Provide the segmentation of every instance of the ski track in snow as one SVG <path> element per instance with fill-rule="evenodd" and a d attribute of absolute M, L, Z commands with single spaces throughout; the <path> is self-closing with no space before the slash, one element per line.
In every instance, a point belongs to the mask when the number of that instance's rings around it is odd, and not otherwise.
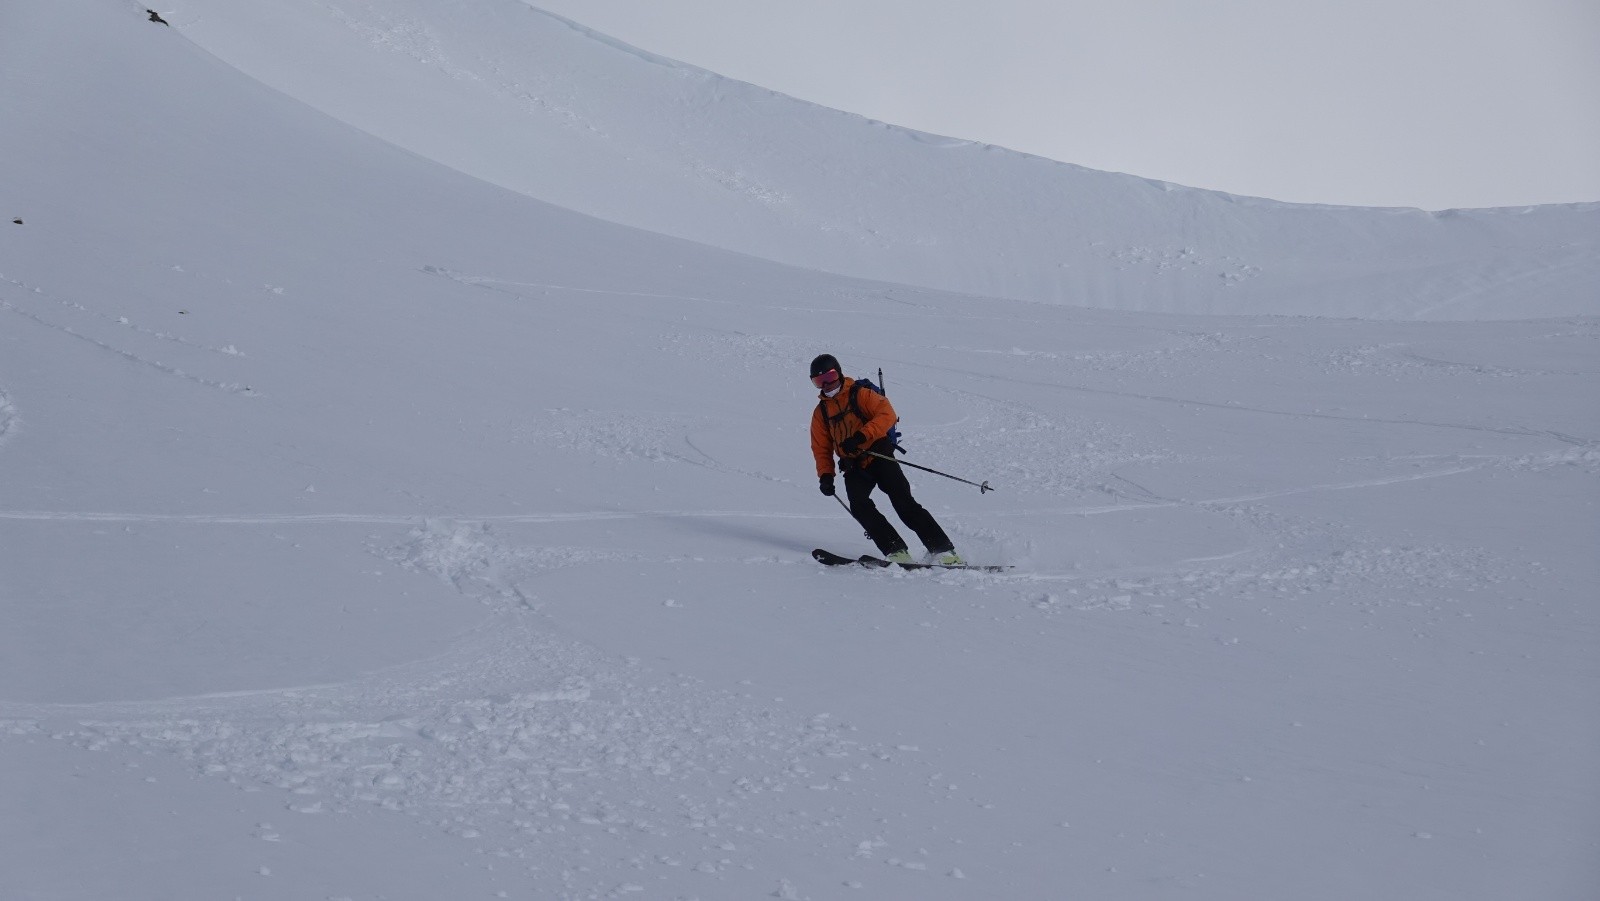
<path fill-rule="evenodd" d="M 1590 376 L 1594 373 L 1520 367 L 1493 366 L 1488 364 L 1459 362 L 1439 359 L 1409 350 L 1405 341 L 1349 347 L 1323 355 L 1314 361 L 1328 372 L 1377 376 L 1413 378 L 1451 378 L 1466 375 L 1508 379 L 1544 376 Z"/>
<path fill-rule="evenodd" d="M 4 447 L 17 428 L 18 418 L 15 408 L 4 390 L 0 388 L 0 447 Z"/>
<path fill-rule="evenodd" d="M 1113 573 L 1083 573 L 1066 577 L 1029 573 L 1018 580 L 1060 585 L 1046 590 L 1024 589 L 1019 598 L 1046 615 L 1093 611 L 1134 613 L 1158 618 L 1163 624 L 1210 630 L 1225 644 L 1232 640 L 1212 608 L 1221 604 L 1233 609 L 1261 603 L 1260 613 L 1269 615 L 1283 602 L 1298 598 L 1327 596 L 1334 605 L 1355 598 L 1363 614 L 1374 615 L 1392 607 L 1425 605 L 1434 616 L 1453 615 L 1448 602 L 1405 600 L 1427 594 L 1419 589 L 1470 591 L 1520 575 L 1504 561 L 1478 549 L 1394 543 L 1242 504 L 1217 511 L 1262 536 L 1252 547 L 1216 557 L 1184 560 L 1170 566 L 1133 568 Z"/>
<path fill-rule="evenodd" d="M 188 524 L 290 525 L 345 524 L 414 525 L 435 519 L 488 524 L 550 524 L 619 520 L 697 518 L 745 518 L 793 520 L 835 520 L 834 513 L 783 513 L 766 511 L 706 510 L 600 511 L 564 513 L 305 513 L 225 513 L 197 514 L 82 511 L 0 510 L 0 519 L 91 523 L 136 522 Z M 1449 455 L 1439 466 L 1419 472 L 1292 487 L 1244 495 L 1186 499 L 1155 497 L 1132 503 L 1035 508 L 973 515 L 973 519 L 1030 516 L 1084 516 L 1153 510 L 1171 507 L 1210 507 L 1243 504 L 1306 493 L 1353 490 L 1452 476 L 1492 467 L 1531 472 L 1558 466 L 1574 466 L 1592 473 L 1600 472 L 1600 446 L 1579 443 L 1581 438 L 1550 435 L 1578 446 L 1558 451 L 1511 456 L 1481 455 Z M 0 392 L 0 439 L 6 434 L 5 425 L 17 419 Z M 1082 480 L 1074 480 L 1073 487 L 1083 489 Z M 1128 462 L 1148 459 L 1136 454 Z"/>
<path fill-rule="evenodd" d="M 206 377 L 85 332 L 82 327 L 67 324 L 8 300 L 0 299 L 0 307 L 40 326 L 86 343 L 128 361 L 164 374 L 231 394 L 250 397 L 263 396 L 251 387 L 239 382 Z M 136 338 L 173 345 L 182 353 L 197 351 L 224 357 L 244 357 L 234 346 L 216 347 L 191 341 L 176 335 L 135 324 L 126 317 L 112 316 L 67 300 L 51 299 L 53 304 L 66 310 L 68 316 L 81 316 L 96 327 L 103 327 L 108 324 L 125 330 Z M 27 297 L 46 298 L 44 290 L 0 275 L 0 282 L 19 290 Z"/>
<path fill-rule="evenodd" d="M 1121 397 L 1163 404 L 1224 410 L 1236 412 L 1271 416 L 1348 422 L 1370 425 L 1391 425 L 1477 432 L 1522 437 L 1552 437 L 1565 443 L 1585 445 L 1600 444 L 1600 439 L 1581 438 L 1525 427 L 1496 427 L 1466 423 L 1334 414 L 1314 411 L 1277 409 L 1240 403 L 1231 403 L 1061 383 L 1035 381 L 1001 375 L 968 372 L 963 374 L 1001 381 L 1093 394 Z"/>
<path fill-rule="evenodd" d="M 419 271 L 463 284 L 503 293 L 522 299 L 535 300 L 525 290 L 532 289 L 545 293 L 557 291 L 623 298 L 682 301 L 688 301 L 729 306 L 738 306 L 733 300 L 716 300 L 699 296 L 679 295 L 651 292 L 635 292 L 560 284 L 510 281 L 486 276 L 475 276 L 432 265 L 422 266 Z"/>
<path fill-rule="evenodd" d="M 245 357 L 235 346 L 218 347 L 189 340 L 171 333 L 138 325 L 125 316 L 115 316 L 95 310 L 77 302 L 56 298 L 50 298 L 54 304 L 68 311 L 70 315 L 80 315 L 125 329 L 132 333 L 158 341 L 169 342 L 183 347 L 229 357 Z M 35 297 L 44 298 L 48 296 L 44 289 L 11 279 L 0 273 L 0 282 L 7 283 Z M 45 322 L 53 328 L 65 330 L 62 326 Z"/>

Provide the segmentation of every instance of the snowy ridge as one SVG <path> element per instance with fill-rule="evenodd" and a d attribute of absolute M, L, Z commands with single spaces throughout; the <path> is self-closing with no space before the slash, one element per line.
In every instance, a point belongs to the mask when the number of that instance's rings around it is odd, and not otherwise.
<path fill-rule="evenodd" d="M 1600 204 L 1439 212 L 1283 204 L 1092 170 L 968 141 L 928 135 L 824 108 L 650 54 L 514 0 L 468 4 L 428 0 L 328 5 L 319 0 L 293 0 L 268 7 L 242 0 L 192 0 L 173 26 L 239 69 L 348 123 L 466 173 L 575 211 L 772 260 L 835 273 L 982 295 L 1114 309 L 1432 319 L 1504 319 L 1596 313 L 1596 297 L 1574 286 L 1600 282 Z"/>

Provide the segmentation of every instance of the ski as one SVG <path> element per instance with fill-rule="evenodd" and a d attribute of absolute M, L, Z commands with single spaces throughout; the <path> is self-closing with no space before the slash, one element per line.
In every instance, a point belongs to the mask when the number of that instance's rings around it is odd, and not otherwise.
<path fill-rule="evenodd" d="M 812 550 L 812 557 L 818 562 L 828 566 L 855 565 L 860 562 L 855 558 L 837 554 L 820 548 Z"/>
<path fill-rule="evenodd" d="M 864 566 L 879 568 L 886 568 L 892 566 L 898 566 L 903 569 L 910 570 L 936 569 L 941 570 L 961 570 L 991 572 L 999 572 L 1012 568 L 1006 565 L 963 564 L 952 564 L 913 562 L 899 563 L 870 555 L 863 555 L 856 561 Z"/>
<path fill-rule="evenodd" d="M 849 557 L 818 548 L 812 551 L 812 557 L 820 563 L 830 566 L 857 565 L 872 568 L 886 568 L 894 565 L 909 570 L 932 569 L 955 570 L 968 570 L 988 572 L 998 572 L 1010 569 L 1009 566 L 995 565 L 920 563 L 898 563 L 870 555 L 863 555 L 859 557 Z"/>

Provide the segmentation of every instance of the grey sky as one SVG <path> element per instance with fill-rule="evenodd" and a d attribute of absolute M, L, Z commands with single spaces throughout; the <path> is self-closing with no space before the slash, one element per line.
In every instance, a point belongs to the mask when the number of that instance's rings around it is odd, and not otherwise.
<path fill-rule="evenodd" d="M 1589 0 L 987 0 L 531 0 L 539 6 L 651 51 L 825 105 L 923 130 L 996 144 L 1090 167 L 1288 201 L 1440 208 L 1600 200 L 1600 3 Z"/>

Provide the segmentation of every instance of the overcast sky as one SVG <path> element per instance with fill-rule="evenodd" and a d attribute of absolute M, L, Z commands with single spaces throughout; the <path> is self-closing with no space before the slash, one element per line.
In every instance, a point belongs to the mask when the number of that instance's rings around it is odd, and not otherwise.
<path fill-rule="evenodd" d="M 530 0 L 536 5 L 650 51 L 824 105 L 927 131 L 986 142 L 1090 167 L 1279 200 L 1434 209 L 1600 200 L 1600 0 L 774 0 Z"/>

